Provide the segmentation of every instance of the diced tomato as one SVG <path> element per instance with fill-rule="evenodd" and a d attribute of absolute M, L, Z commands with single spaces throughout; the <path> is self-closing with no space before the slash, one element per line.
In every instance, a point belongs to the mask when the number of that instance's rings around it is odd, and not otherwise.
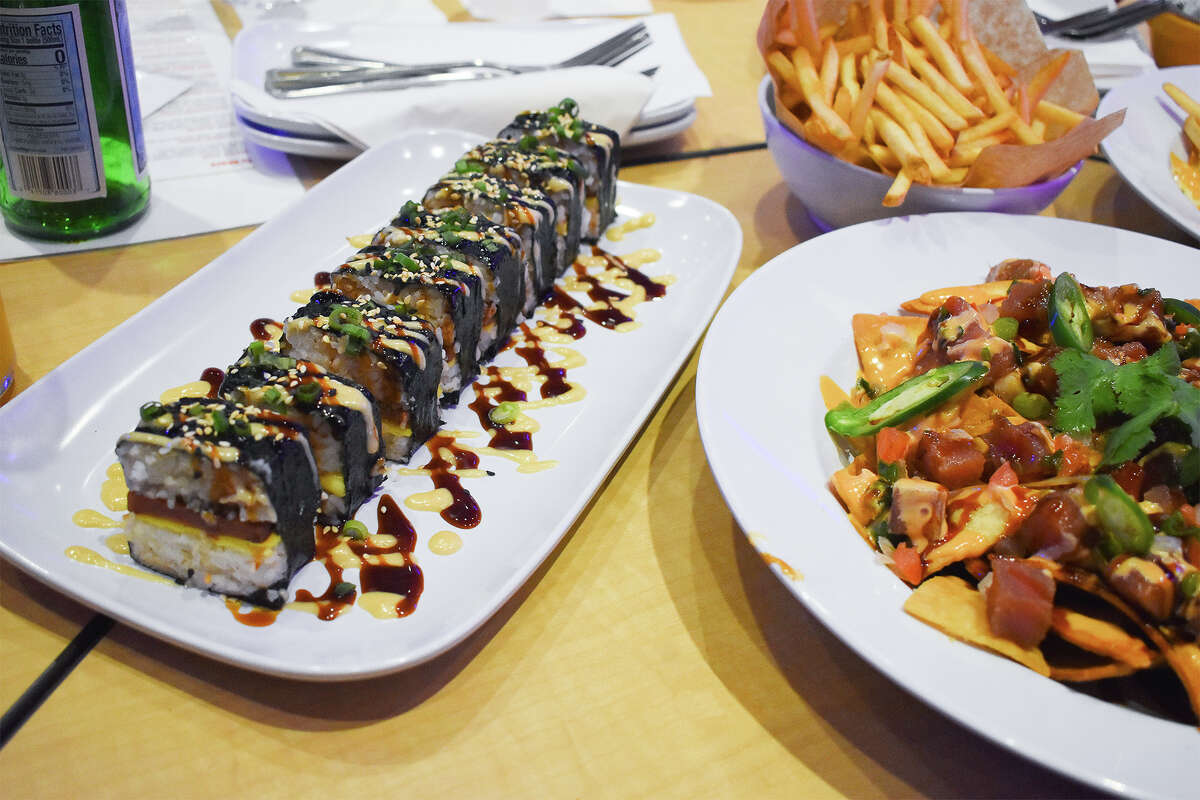
<path fill-rule="evenodd" d="M 1066 434 L 1060 434 L 1053 439 L 1056 451 L 1062 453 L 1062 458 L 1058 473 L 1061 476 L 1068 476 L 1089 474 L 1092 470 L 1088 447 L 1078 442 Z"/>
<path fill-rule="evenodd" d="M 1185 520 L 1189 525 L 1195 526 L 1199 525 L 1198 520 L 1197 507 L 1189 504 L 1184 504 L 1179 509 Z"/>
<path fill-rule="evenodd" d="M 989 480 L 989 485 L 1002 488 L 1014 486 L 1018 484 L 1019 480 L 1016 472 L 1008 461 L 1004 461 L 1000 467 L 993 474 Z"/>
<path fill-rule="evenodd" d="M 896 428 L 883 428 L 876 435 L 876 441 L 877 455 L 879 462 L 895 463 L 905 459 L 910 442 L 908 434 Z"/>
<path fill-rule="evenodd" d="M 915 586 L 921 582 L 924 569 L 920 555 L 908 542 L 902 542 L 895 550 L 893 554 L 893 571 L 907 583 Z"/>

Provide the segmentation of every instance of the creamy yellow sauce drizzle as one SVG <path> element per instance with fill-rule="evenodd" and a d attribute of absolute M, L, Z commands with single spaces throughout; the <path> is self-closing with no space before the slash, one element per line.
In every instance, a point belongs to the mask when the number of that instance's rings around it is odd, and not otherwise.
<path fill-rule="evenodd" d="M 405 504 L 408 508 L 419 511 L 441 512 L 452 505 L 454 501 L 452 493 L 446 489 L 437 489 L 413 494 L 405 498 Z"/>
<path fill-rule="evenodd" d="M 173 403 L 184 397 L 206 397 L 212 388 L 208 382 L 204 381 L 195 381 L 167 389 L 161 394 L 159 399 L 161 403 L 166 404 Z"/>
<path fill-rule="evenodd" d="M 103 503 L 110 511 L 123 512 L 127 510 L 128 490 L 124 477 L 123 470 L 119 463 L 110 465 L 106 471 L 106 478 L 101 487 L 101 498 Z"/>
<path fill-rule="evenodd" d="M 67 557 L 80 563 L 113 571 L 124 575 L 158 583 L 169 584 L 175 584 L 172 580 L 158 574 L 111 561 L 95 551 L 81 546 L 71 546 L 64 551 Z"/>
<path fill-rule="evenodd" d="M 316 616 L 323 611 L 317 602 L 290 601 L 283 606 L 288 610 L 309 614 Z M 352 608 L 348 605 L 338 605 L 333 608 L 336 616 L 340 616 L 348 612 Z M 329 613 L 326 609 L 324 613 Z"/>
<path fill-rule="evenodd" d="M 367 592 L 359 595 L 357 605 L 372 616 L 379 619 L 397 618 L 396 606 L 405 599 L 403 595 L 387 592 Z"/>
<path fill-rule="evenodd" d="M 661 260 L 663 252 L 654 248 L 643 248 L 621 256 L 620 260 L 628 266 L 635 268 Z M 670 285 L 676 281 L 674 276 L 655 277 L 653 280 L 664 285 Z M 606 261 L 595 265 L 599 267 L 605 266 Z"/>
<path fill-rule="evenodd" d="M 119 520 L 115 520 L 98 511 L 91 509 L 82 509 L 74 513 L 72 517 L 73 523 L 79 527 L 100 529 L 115 528 L 121 528 L 123 523 Z"/>
<path fill-rule="evenodd" d="M 293 291 L 289 296 L 290 301 L 299 304 L 307 304 L 315 292 L 320 290 L 316 288 L 310 288 Z"/>
<path fill-rule="evenodd" d="M 441 530 L 432 535 L 428 542 L 428 547 L 431 553 L 438 555 L 451 555 L 459 551 L 462 547 L 463 542 L 462 538 L 458 533 L 447 530 Z"/>
<path fill-rule="evenodd" d="M 105 545 L 114 553 L 120 555 L 130 555 L 130 550 L 129 543 L 127 537 L 123 534 L 112 534 L 105 538 Z"/>
<path fill-rule="evenodd" d="M 614 226 L 610 226 L 605 235 L 611 241 L 621 241 L 630 233 L 652 226 L 656 222 L 656 218 L 653 213 L 649 213 Z"/>
<path fill-rule="evenodd" d="M 347 242 L 356 249 L 360 249 L 370 244 L 373 239 L 373 234 L 361 234 L 347 237 Z"/>

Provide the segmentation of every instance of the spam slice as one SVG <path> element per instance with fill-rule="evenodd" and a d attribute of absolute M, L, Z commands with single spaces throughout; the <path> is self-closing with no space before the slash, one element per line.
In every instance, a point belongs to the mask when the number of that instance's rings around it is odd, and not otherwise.
<path fill-rule="evenodd" d="M 443 363 L 440 383 L 442 404 L 456 404 L 462 389 L 470 384 L 478 374 L 479 339 L 483 315 L 483 276 L 481 270 L 428 242 L 411 239 L 395 247 L 372 245 L 366 247 L 332 273 L 334 288 L 350 297 L 366 295 L 382 306 L 406 310 L 433 323 L 443 352 Z"/>
<path fill-rule="evenodd" d="M 279 354 L 288 357 L 315 362 L 334 374 L 341 375 L 367 388 L 379 404 L 385 459 L 403 462 L 435 432 L 439 424 L 438 393 L 442 369 L 442 352 L 434 326 L 427 320 L 380 305 L 365 296 L 353 299 L 335 291 L 316 292 L 307 303 L 285 321 Z"/>
<path fill-rule="evenodd" d="M 498 138 L 558 148 L 568 153 L 579 161 L 585 172 L 585 191 L 584 214 L 581 237 L 584 242 L 595 243 L 615 218 L 617 180 L 621 151 L 619 134 L 612 129 L 580 119 L 578 105 L 567 97 L 556 106 L 540 112 L 524 111 L 498 133 Z"/>
<path fill-rule="evenodd" d="M 129 487 L 125 532 L 133 559 L 186 584 L 275 608 L 286 602 L 289 579 L 314 556 L 314 520 L 320 499 L 315 463 L 301 427 L 277 415 L 220 399 L 186 398 L 171 404 L 146 403 L 135 431 L 122 435 L 115 448 Z"/>
<path fill-rule="evenodd" d="M 555 234 L 556 212 L 554 205 L 543 192 L 480 173 L 451 173 L 429 188 L 423 198 L 424 207 L 431 210 L 462 208 L 468 214 L 482 217 L 515 230 L 521 239 L 521 258 L 525 273 L 525 295 L 523 313 L 529 317 L 552 286 L 557 275 L 557 238 Z"/>
<path fill-rule="evenodd" d="M 324 524 L 337 525 L 351 518 L 385 478 L 378 405 L 365 387 L 333 374 L 311 361 L 300 361 L 273 353 L 268 344 L 257 340 L 249 346 L 237 363 L 229 367 L 218 393 L 223 398 L 272 411 L 302 425 L 307 432 L 317 469 L 322 492 L 318 520 Z"/>
<path fill-rule="evenodd" d="M 459 208 L 431 211 L 409 200 L 389 225 L 374 234 L 372 245 L 390 247 L 402 246 L 411 241 L 433 248 L 439 253 L 456 257 L 473 266 L 483 278 L 483 317 L 480 330 L 478 359 L 481 363 L 494 357 L 514 329 L 520 316 L 525 295 L 525 274 L 520 260 L 521 240 L 516 231 Z"/>

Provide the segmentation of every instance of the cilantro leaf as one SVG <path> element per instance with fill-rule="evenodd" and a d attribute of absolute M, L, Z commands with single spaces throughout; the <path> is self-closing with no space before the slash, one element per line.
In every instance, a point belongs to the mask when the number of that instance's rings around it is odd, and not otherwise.
<path fill-rule="evenodd" d="M 1092 430 L 1096 425 L 1096 387 L 1107 387 L 1109 377 L 1117 368 L 1109 362 L 1073 349 L 1067 349 L 1053 359 L 1051 365 L 1057 374 L 1059 394 L 1055 402 L 1056 406 L 1054 424 L 1059 430 L 1070 433 L 1080 433 Z M 1099 413 L 1111 412 L 1117 407 L 1110 386 L 1106 394 L 1101 392 Z"/>
<path fill-rule="evenodd" d="M 1154 440 L 1155 435 L 1152 429 L 1153 423 L 1164 416 L 1170 416 L 1177 404 L 1169 397 L 1155 401 L 1151 404 L 1109 433 L 1106 442 L 1102 465 L 1118 464 L 1136 458 L 1140 451 Z"/>

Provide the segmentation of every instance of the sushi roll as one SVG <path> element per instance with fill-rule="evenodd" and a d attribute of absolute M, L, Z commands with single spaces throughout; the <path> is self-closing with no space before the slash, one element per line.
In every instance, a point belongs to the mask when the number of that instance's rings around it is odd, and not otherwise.
<path fill-rule="evenodd" d="M 521 238 L 521 259 L 524 270 L 526 291 L 523 312 L 528 318 L 553 285 L 556 276 L 556 237 L 554 232 L 556 215 L 554 206 L 543 192 L 479 173 L 471 174 L 450 173 L 428 189 L 422 203 L 428 210 L 435 211 L 461 208 L 467 213 L 513 229 Z"/>
<path fill-rule="evenodd" d="M 129 487 L 125 532 L 132 557 L 141 564 L 190 585 L 277 609 L 285 602 L 290 578 L 314 556 L 314 520 L 319 502 L 319 488 L 313 456 L 302 428 L 280 416 L 220 399 L 186 398 L 170 404 L 146 403 L 136 430 L 121 436 L 115 448 Z"/>
<path fill-rule="evenodd" d="M 366 388 L 378 402 L 384 454 L 388 460 L 405 462 L 438 428 L 438 391 L 442 367 L 442 352 L 434 326 L 425 319 L 382 306 L 365 296 L 352 300 L 339 292 L 321 291 L 284 322 L 279 354 L 296 359 L 311 361 Z"/>
<path fill-rule="evenodd" d="M 322 492 L 317 521 L 337 526 L 350 518 L 384 480 L 383 450 L 380 433 L 378 404 L 364 387 L 327 371 L 311 361 L 300 361 L 272 352 L 272 345 L 257 340 L 251 344 L 236 363 L 229 367 L 217 394 L 228 400 L 272 411 L 302 425 L 307 431 Z"/>
<path fill-rule="evenodd" d="M 411 241 L 434 248 L 437 252 L 463 260 L 476 269 L 483 278 L 483 316 L 479 338 L 478 361 L 483 362 L 494 357 L 515 327 L 522 310 L 525 296 L 525 276 L 520 259 L 521 240 L 516 231 L 460 209 L 428 211 L 419 204 L 409 200 L 390 224 L 375 234 L 371 245 L 387 247 L 402 246 Z"/>
<path fill-rule="evenodd" d="M 579 161 L 564 151 L 548 146 L 543 146 L 531 137 L 518 142 L 492 141 L 480 145 L 467 152 L 456 162 L 455 172 L 462 173 L 480 172 L 515 183 L 523 187 L 542 190 L 555 206 L 556 265 L 555 276 L 563 274 L 577 256 L 581 230 L 584 194 L 584 170 Z"/>
<path fill-rule="evenodd" d="M 362 249 L 351 259 L 331 273 L 334 289 L 350 297 L 366 295 L 382 306 L 402 309 L 432 322 L 443 350 L 440 384 L 442 404 L 456 405 L 461 390 L 472 382 L 478 373 L 479 340 L 483 314 L 483 271 L 452 254 L 443 253 L 431 243 L 411 239 L 396 247 L 370 245 Z"/>
<path fill-rule="evenodd" d="M 558 148 L 577 158 L 585 171 L 585 191 L 584 214 L 581 237 L 584 242 L 595 243 L 615 218 L 617 178 L 621 155 L 619 134 L 612 129 L 580 119 L 578 105 L 568 97 L 554 107 L 541 112 L 527 111 L 520 114 L 498 134 L 498 138 L 515 141 L 530 147 L 536 144 Z"/>

